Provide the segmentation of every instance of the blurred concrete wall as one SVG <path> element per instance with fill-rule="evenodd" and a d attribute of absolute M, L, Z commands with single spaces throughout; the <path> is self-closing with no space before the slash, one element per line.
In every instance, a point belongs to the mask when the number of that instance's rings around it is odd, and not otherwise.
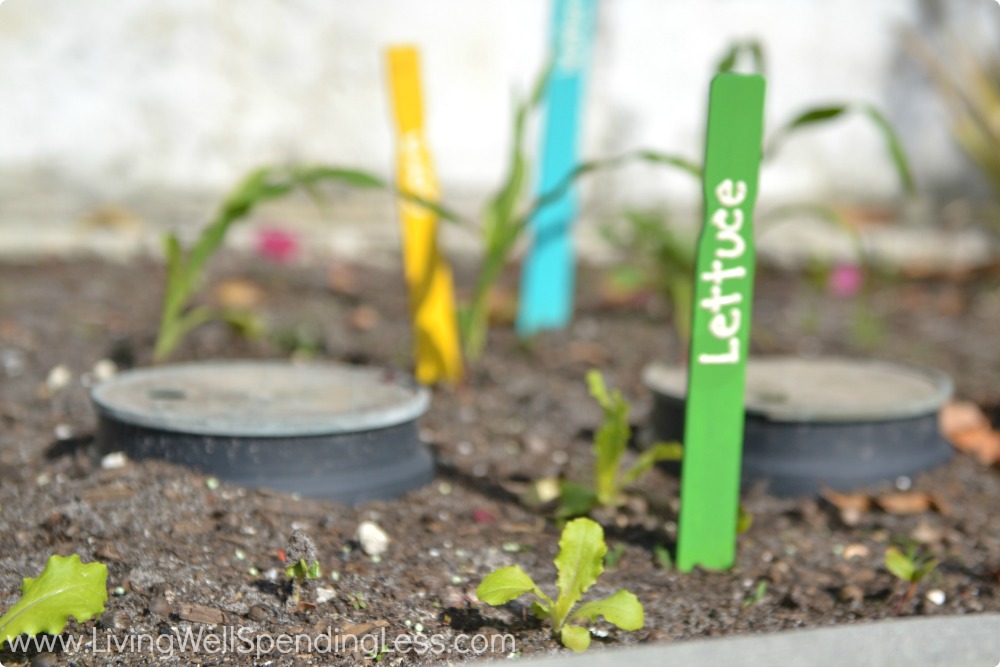
<path fill-rule="evenodd" d="M 105 201 L 126 202 L 143 216 L 174 224 L 204 216 L 215 197 L 250 167 L 272 161 L 319 160 L 391 173 L 392 147 L 383 63 L 383 47 L 396 42 L 413 42 L 422 48 L 429 136 L 445 191 L 473 200 L 495 185 L 503 169 L 513 92 L 527 90 L 545 58 L 550 4 L 539 0 L 97 0 L 6 0 L 0 8 L 0 227 L 82 215 Z M 771 127 L 806 106 L 835 101 L 863 100 L 881 104 L 900 125 L 925 183 L 949 180 L 964 164 L 949 143 L 940 113 L 901 54 L 897 27 L 927 22 L 926 9 L 918 0 L 603 0 L 586 117 L 585 156 L 597 158 L 642 146 L 700 158 L 707 86 L 714 65 L 730 40 L 755 36 L 764 42 L 769 60 L 768 122 Z M 773 200 L 841 197 L 868 201 L 894 198 L 899 190 L 877 134 L 863 121 L 854 120 L 795 139 L 763 174 L 763 196 Z M 686 177 L 635 166 L 587 185 L 588 202 L 609 207 L 671 200 L 693 205 L 699 194 Z M 975 15 L 1000 22 L 1000 10 L 992 0 L 954 0 Z"/>

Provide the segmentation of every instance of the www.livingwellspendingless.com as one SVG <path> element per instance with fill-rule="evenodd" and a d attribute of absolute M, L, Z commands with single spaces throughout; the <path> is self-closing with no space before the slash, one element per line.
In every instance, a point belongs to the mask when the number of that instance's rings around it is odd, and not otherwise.
<path fill-rule="evenodd" d="M 89 635 L 30 636 L 22 635 L 11 639 L 9 648 L 16 653 L 54 652 L 69 656 L 82 653 L 105 654 L 142 653 L 168 657 L 182 654 L 197 655 L 252 655 L 256 658 L 290 654 L 337 654 L 355 652 L 368 656 L 397 653 L 419 656 L 449 654 L 465 655 L 516 654 L 516 638 L 512 635 L 459 634 L 455 635 L 412 633 L 389 636 L 384 627 L 378 633 L 344 634 L 330 627 L 320 634 L 277 634 L 257 633 L 252 627 L 226 626 L 210 630 L 203 627 L 174 628 L 162 634 L 140 633 L 117 636 L 110 631 L 99 631 L 95 628 Z"/>

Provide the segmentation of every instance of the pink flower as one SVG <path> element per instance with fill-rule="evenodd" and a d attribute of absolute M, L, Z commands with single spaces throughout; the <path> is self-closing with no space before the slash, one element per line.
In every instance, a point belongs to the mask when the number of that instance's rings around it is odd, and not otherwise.
<path fill-rule="evenodd" d="M 831 295 L 841 298 L 848 298 L 857 294 L 861 289 L 864 283 L 864 272 L 862 268 L 853 264 L 836 264 L 829 274 L 827 281 L 827 290 Z"/>
<path fill-rule="evenodd" d="M 288 230 L 276 227 L 266 227 L 258 230 L 256 241 L 257 254 L 270 261 L 281 264 L 292 261 L 299 252 L 299 241 L 297 236 Z"/>

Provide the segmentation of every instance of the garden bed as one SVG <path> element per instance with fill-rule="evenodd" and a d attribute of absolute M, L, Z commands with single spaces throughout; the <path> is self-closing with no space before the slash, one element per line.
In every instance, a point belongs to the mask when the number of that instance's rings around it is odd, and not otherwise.
<path fill-rule="evenodd" d="M 222 484 L 189 470 L 155 462 L 132 462 L 105 470 L 88 452 L 96 420 L 83 383 L 102 358 L 122 366 L 148 364 L 158 319 L 162 269 L 152 261 L 122 265 L 80 260 L 0 267 L 0 522 L 0 605 L 13 604 L 23 576 L 37 576 L 52 552 L 107 563 L 112 594 L 100 620 L 67 627 L 68 634 L 97 632 L 98 650 L 131 635 L 170 633 L 172 628 L 249 628 L 252 633 L 320 635 L 329 628 L 342 633 L 412 633 L 513 635 L 523 657 L 566 651 L 517 603 L 495 609 L 474 600 L 480 579 L 498 566 L 519 564 L 543 586 L 554 582 L 559 526 L 518 502 L 515 492 L 531 479 L 559 474 L 582 481 L 591 467 L 590 438 L 601 416 L 583 381 L 587 369 L 597 368 L 633 402 L 633 425 L 644 426 L 651 399 L 639 380 L 643 366 L 654 360 L 677 361 L 681 348 L 655 300 L 635 298 L 628 307 L 608 305 L 600 296 L 598 271 L 583 272 L 579 313 L 571 330 L 519 345 L 509 328 L 498 328 L 465 388 L 436 390 L 421 431 L 438 459 L 434 483 L 401 499 L 350 507 Z M 630 633 L 610 629 L 594 648 L 860 622 L 903 615 L 965 614 L 1000 609 L 1000 472 L 960 453 L 951 463 L 913 479 L 910 490 L 933 495 L 931 506 L 913 515 L 874 509 L 846 518 L 827 501 L 775 499 L 759 487 L 743 495 L 753 526 L 739 538 L 737 567 L 731 572 L 682 574 L 664 567 L 655 547 L 674 548 L 678 481 L 659 469 L 642 479 L 643 496 L 618 513 L 601 515 L 610 548 L 621 546 L 620 560 L 598 580 L 595 596 L 629 588 L 645 606 L 645 629 Z M 1000 293 L 997 273 L 880 282 L 869 296 L 837 300 L 798 276 L 763 271 L 759 277 L 752 348 L 759 353 L 835 353 L 934 366 L 953 375 L 959 395 L 990 408 L 1000 403 Z M 280 358 L 293 346 L 335 360 L 406 370 L 410 356 L 406 294 L 399 273 L 337 264 L 332 281 L 327 267 L 278 268 L 235 257 L 222 257 L 213 278 L 248 278 L 262 292 L 259 310 L 279 337 L 247 342 L 223 325 L 206 325 L 186 341 L 176 359 Z M 287 611 L 287 581 L 280 557 L 293 526 L 302 528 L 317 544 L 324 579 L 307 583 L 304 601 L 333 596 L 307 610 Z M 901 538 L 918 540 L 941 564 L 902 607 L 898 602 L 905 588 L 882 564 L 886 549 Z M 392 539 L 378 563 L 360 550 L 354 533 L 362 520 L 375 520 Z M 148 652 L 112 654 L 81 651 L 70 658 L 74 664 L 162 664 L 166 659 Z M 253 664 L 252 656 L 203 652 L 174 655 L 175 664 Z M 463 660 L 469 656 L 447 653 L 422 657 L 382 654 L 382 664 Z M 270 664 L 328 664 L 330 655 L 267 655 Z M 24 664 L 31 655 L 2 651 L 3 664 Z M 374 661 L 363 651 L 345 651 L 339 662 Z M 70 657 L 36 656 L 31 664 L 64 664 Z M 60 365 L 72 373 L 65 387 L 51 373 Z M 895 491 L 891 483 L 871 493 Z"/>

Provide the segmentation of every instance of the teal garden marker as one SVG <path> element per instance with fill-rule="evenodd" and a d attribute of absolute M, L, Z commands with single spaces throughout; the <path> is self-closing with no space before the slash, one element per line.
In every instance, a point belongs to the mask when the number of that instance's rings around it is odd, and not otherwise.
<path fill-rule="evenodd" d="M 554 58 L 545 96 L 546 104 L 538 194 L 548 193 L 560 185 L 576 166 L 578 140 L 584 82 L 596 25 L 597 0 L 555 0 L 552 36 Z M 564 328 L 571 318 L 574 286 L 574 257 L 570 231 L 577 213 L 576 194 L 569 188 L 562 196 L 543 207 L 530 223 L 532 241 L 523 265 L 516 329 L 521 336 L 529 336 L 540 330 Z"/>
<path fill-rule="evenodd" d="M 761 76 L 725 73 L 715 76 L 711 84 L 703 181 L 705 209 L 697 256 L 686 406 L 677 561 L 679 569 L 686 572 L 698 565 L 710 569 L 728 569 L 734 564 L 744 420 L 745 361 L 748 353 L 754 273 L 753 212 L 761 160 L 765 82 Z"/>

